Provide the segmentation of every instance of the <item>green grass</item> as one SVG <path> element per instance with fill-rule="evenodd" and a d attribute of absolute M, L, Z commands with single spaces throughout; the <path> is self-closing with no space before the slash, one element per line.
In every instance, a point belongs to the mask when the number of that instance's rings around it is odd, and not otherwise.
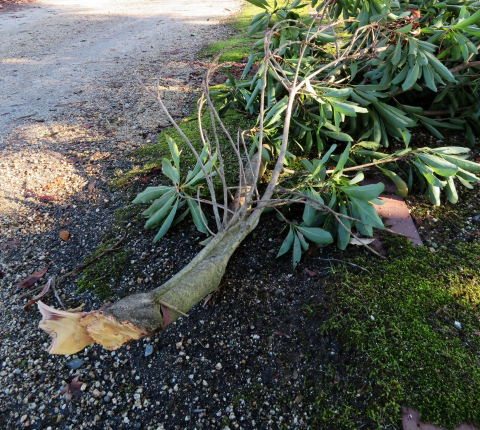
<path fill-rule="evenodd" d="M 340 390 L 320 388 L 313 389 L 311 399 L 315 406 L 314 423 L 319 426 L 336 424 L 340 428 L 354 428 L 357 422 L 368 420 L 378 426 L 399 425 L 401 405 L 421 410 L 421 420 L 453 428 L 463 421 L 480 425 L 480 368 L 479 364 L 480 336 L 479 310 L 480 300 L 480 244 L 458 244 L 448 249 L 442 246 L 438 253 L 432 253 L 425 247 L 413 247 L 406 240 L 389 238 L 386 242 L 392 256 L 388 261 L 380 262 L 371 256 L 352 260 L 357 264 L 371 270 L 373 276 L 352 273 L 348 268 L 334 274 L 334 281 L 327 288 L 333 297 L 329 310 L 331 317 L 322 329 L 327 333 L 335 332 L 353 357 L 346 369 L 345 384 Z M 359 396 L 363 407 L 356 408 Z M 455 327 L 455 321 L 461 323 L 461 330 Z"/>

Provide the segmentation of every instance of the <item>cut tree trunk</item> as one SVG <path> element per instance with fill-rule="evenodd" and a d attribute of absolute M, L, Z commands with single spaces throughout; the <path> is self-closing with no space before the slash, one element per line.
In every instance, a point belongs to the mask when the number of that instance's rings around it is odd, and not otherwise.
<path fill-rule="evenodd" d="M 163 330 L 172 322 L 189 311 L 193 306 L 218 287 L 224 274 L 229 259 L 243 240 L 256 226 L 263 210 L 258 208 L 248 215 L 249 203 L 253 194 L 252 185 L 255 179 L 254 173 L 258 167 L 262 175 L 266 165 L 258 152 L 252 157 L 251 164 L 252 169 L 245 174 L 245 183 L 241 185 L 231 206 L 237 211 L 237 218 L 231 218 L 231 222 L 212 238 L 205 248 L 182 270 L 167 282 L 150 292 L 131 295 L 101 309 L 88 312 L 68 312 L 54 309 L 39 301 L 37 304 L 43 318 L 38 326 L 52 335 L 52 343 L 47 352 L 53 354 L 73 354 L 94 343 L 101 344 L 105 349 L 114 350 L 131 340 L 136 340 Z"/>

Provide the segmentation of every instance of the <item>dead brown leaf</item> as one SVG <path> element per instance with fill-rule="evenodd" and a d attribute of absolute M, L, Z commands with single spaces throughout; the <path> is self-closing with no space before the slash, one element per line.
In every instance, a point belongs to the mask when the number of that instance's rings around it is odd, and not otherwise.
<path fill-rule="evenodd" d="M 73 397 L 79 397 L 84 393 L 81 389 L 82 385 L 83 387 L 83 382 L 78 380 L 79 376 L 77 376 L 69 383 L 67 383 L 60 393 L 64 395 L 66 401 L 66 405 L 68 405 Z"/>
<path fill-rule="evenodd" d="M 18 287 L 23 289 L 26 288 L 30 287 L 36 283 L 37 281 L 43 277 L 50 267 L 50 263 L 49 265 L 39 271 L 33 273 L 25 279 L 18 284 Z"/>

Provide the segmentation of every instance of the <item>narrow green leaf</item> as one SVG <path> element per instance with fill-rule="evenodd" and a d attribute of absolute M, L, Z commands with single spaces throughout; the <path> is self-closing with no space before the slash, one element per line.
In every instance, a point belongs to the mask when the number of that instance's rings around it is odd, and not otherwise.
<path fill-rule="evenodd" d="M 197 202 L 192 200 L 187 200 L 188 205 L 191 213 L 193 221 L 198 231 L 199 231 L 206 234 L 209 232 L 208 231 L 206 227 L 206 219 Z"/>
<path fill-rule="evenodd" d="M 394 172 L 390 170 L 383 168 L 379 167 L 380 170 L 396 185 L 397 189 L 396 194 L 400 197 L 405 198 L 408 194 L 408 187 L 404 180 L 397 174 Z"/>
<path fill-rule="evenodd" d="M 301 244 L 299 239 L 297 235 L 295 234 L 294 242 L 292 260 L 294 270 L 300 261 L 301 259 L 302 250 L 301 252 Z"/>
<path fill-rule="evenodd" d="M 470 171 L 480 171 L 480 164 L 451 155 L 444 154 L 441 156 L 451 163 L 465 170 Z M 438 148 L 434 150 L 437 152 Z"/>
<path fill-rule="evenodd" d="M 145 228 L 150 229 L 150 228 L 154 228 L 159 225 L 159 224 L 165 217 L 173 204 L 174 200 L 176 199 L 176 195 L 172 195 L 165 203 L 162 207 L 149 218 L 145 224 Z"/>
<path fill-rule="evenodd" d="M 171 179 L 174 184 L 177 185 L 179 184 L 179 171 L 173 167 L 168 159 L 164 158 L 162 160 L 162 173 L 168 177 L 170 179 Z"/>
<path fill-rule="evenodd" d="M 151 216 L 160 209 L 161 209 L 164 205 L 176 191 L 173 189 L 171 189 L 162 196 L 154 201 L 148 209 L 143 212 L 142 211 L 142 216 L 149 218 Z"/>
<path fill-rule="evenodd" d="M 180 166 L 179 162 L 180 158 L 180 153 L 176 144 L 173 139 L 169 136 L 167 134 L 167 141 L 169 145 L 170 151 L 176 167 L 177 172 L 180 172 Z"/>
<path fill-rule="evenodd" d="M 287 236 L 281 246 L 279 251 L 277 255 L 277 258 L 289 251 L 293 243 L 294 239 L 294 233 L 292 228 L 290 226 L 289 232 Z"/>
<path fill-rule="evenodd" d="M 341 250 L 345 250 L 349 242 L 351 234 L 342 224 L 338 223 L 337 238 L 337 245 Z M 345 203 L 342 200 L 340 203 L 340 208 L 339 212 L 343 215 L 349 215 L 347 211 Z M 342 222 L 348 229 L 352 229 L 351 228 L 352 221 L 346 218 L 341 217 Z"/>
<path fill-rule="evenodd" d="M 458 196 L 456 188 L 454 182 L 453 177 L 449 177 L 447 180 L 447 184 L 445 187 L 447 198 L 450 203 L 455 204 L 458 202 Z"/>
<path fill-rule="evenodd" d="M 357 212 L 358 213 L 363 224 L 382 229 L 385 228 L 381 220 L 376 212 L 375 207 L 370 203 L 366 201 L 354 198 L 350 198 L 351 201 Z"/>
<path fill-rule="evenodd" d="M 342 171 L 349 157 L 350 153 L 351 143 L 349 142 L 341 155 L 333 173 L 334 174 L 338 172 Z"/>
<path fill-rule="evenodd" d="M 380 183 L 361 186 L 341 187 L 340 189 L 351 198 L 359 199 L 365 201 L 369 201 L 376 198 L 383 192 L 385 185 L 380 182 Z"/>
<path fill-rule="evenodd" d="M 178 206 L 178 201 L 172 209 L 170 213 L 163 223 L 160 229 L 155 237 L 153 241 L 154 243 L 161 239 L 168 231 L 172 223 L 176 213 Z"/>
<path fill-rule="evenodd" d="M 146 203 L 161 196 L 167 192 L 172 190 L 172 187 L 166 186 L 158 186 L 154 187 L 147 187 L 143 192 L 139 193 L 136 198 L 131 202 L 135 204 L 140 203 Z"/>
<path fill-rule="evenodd" d="M 308 227 L 296 226 L 296 229 L 302 233 L 306 238 L 315 243 L 320 244 L 329 244 L 333 243 L 333 239 L 330 233 L 323 229 L 316 227 Z"/>
<path fill-rule="evenodd" d="M 420 153 L 416 156 L 425 163 L 429 165 L 436 173 L 442 176 L 448 177 L 453 176 L 457 173 L 458 167 L 454 164 L 453 164 L 446 160 L 431 154 L 422 154 Z"/>

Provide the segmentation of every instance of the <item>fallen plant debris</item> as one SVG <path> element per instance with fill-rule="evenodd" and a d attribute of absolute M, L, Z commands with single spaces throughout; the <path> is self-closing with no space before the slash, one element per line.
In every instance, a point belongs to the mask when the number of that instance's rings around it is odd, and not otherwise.
<path fill-rule="evenodd" d="M 66 383 L 66 384 L 60 392 L 61 395 L 64 395 L 67 407 L 68 405 L 72 399 L 74 397 L 78 398 L 78 397 L 82 396 L 83 393 L 82 388 L 84 384 L 83 382 L 79 380 L 79 376 L 76 376 L 70 383 Z"/>
<path fill-rule="evenodd" d="M 52 278 L 50 278 L 44 286 L 42 290 L 39 294 L 35 296 L 24 305 L 24 309 L 28 309 L 27 308 L 35 303 L 48 292 L 52 283 Z"/>
<path fill-rule="evenodd" d="M 44 268 L 38 271 L 33 273 L 30 275 L 25 279 L 18 284 L 18 287 L 22 289 L 28 288 L 32 286 L 45 275 L 49 268 L 50 268 L 51 264 L 49 264 Z"/>

